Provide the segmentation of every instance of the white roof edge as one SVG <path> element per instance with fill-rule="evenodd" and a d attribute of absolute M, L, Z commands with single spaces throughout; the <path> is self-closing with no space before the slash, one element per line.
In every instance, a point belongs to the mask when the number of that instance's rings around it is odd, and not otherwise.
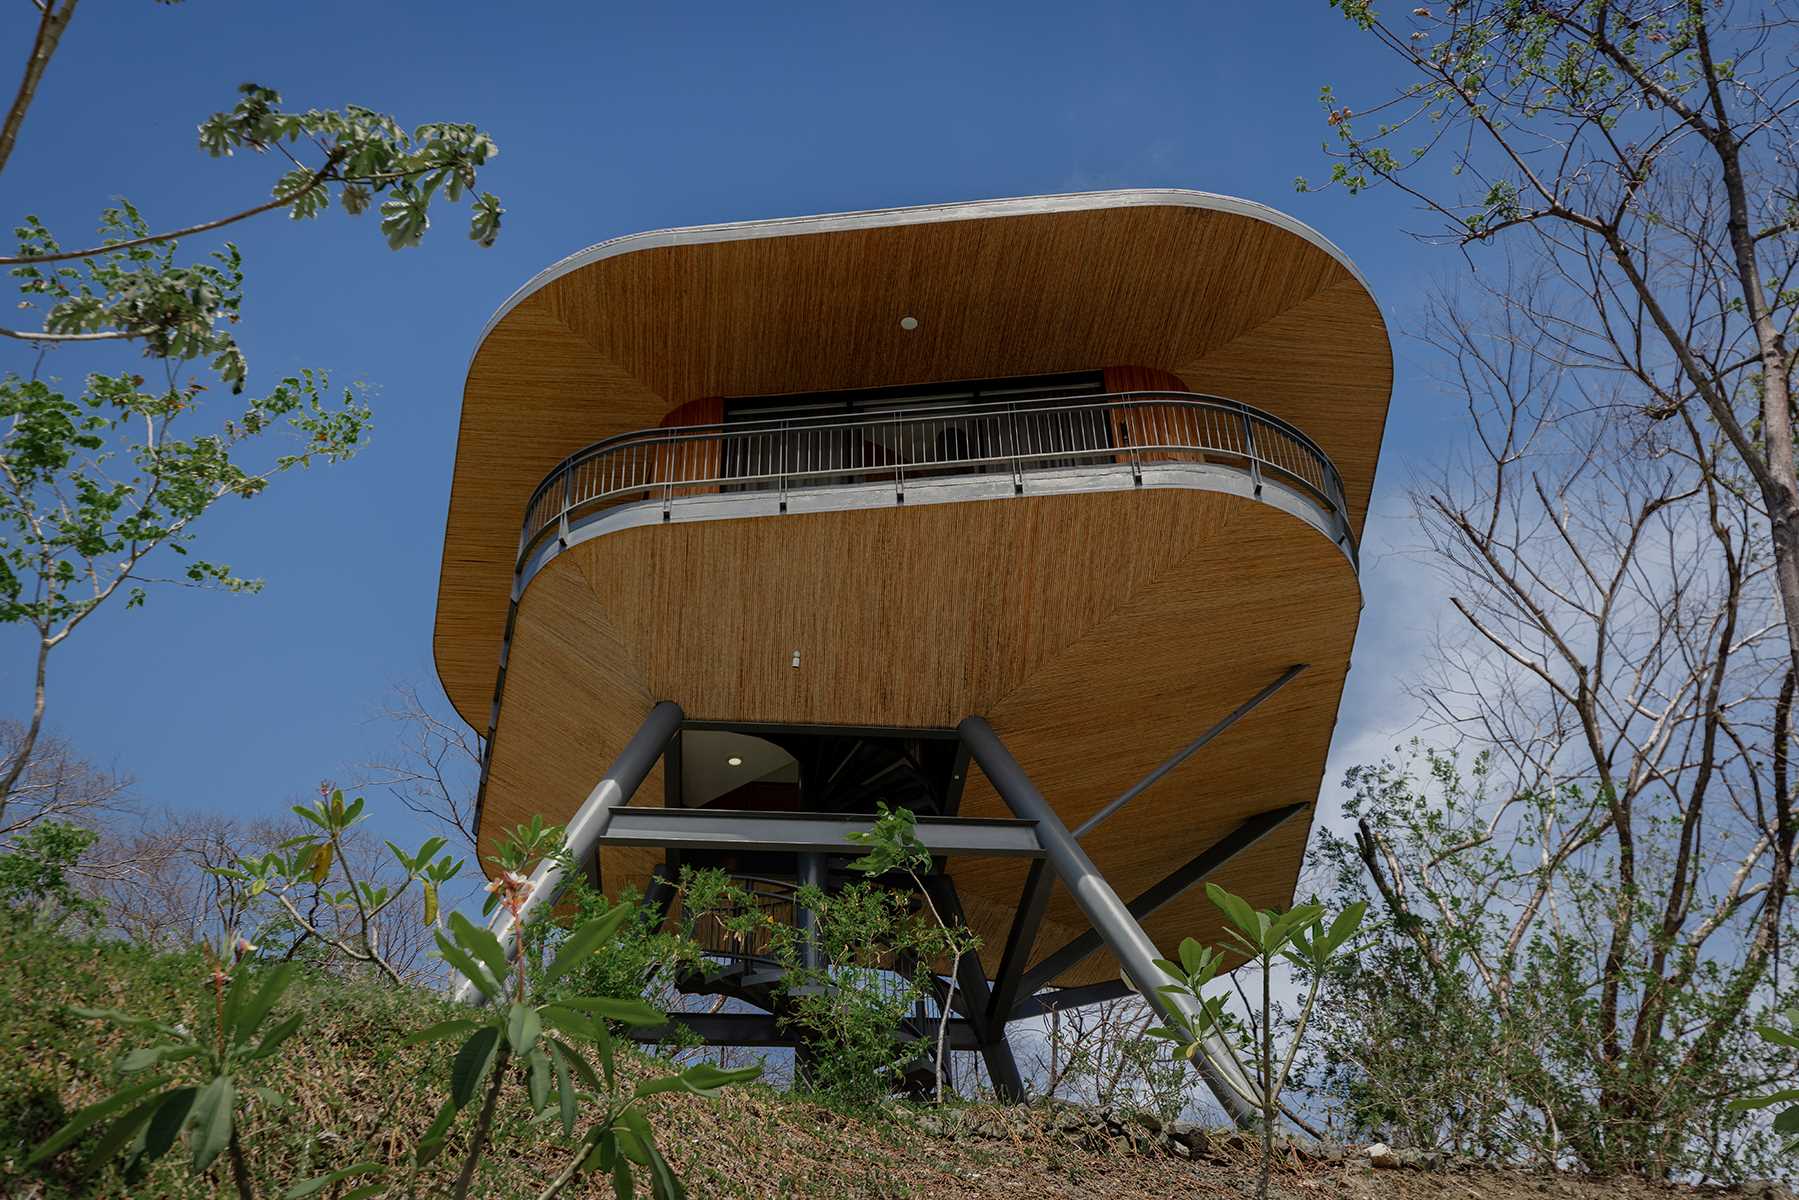
<path fill-rule="evenodd" d="M 1335 258 L 1372 297 L 1372 288 L 1355 264 L 1339 248 L 1311 227 L 1269 206 L 1238 198 L 1181 188 L 1146 188 L 1020 197 L 682 227 L 631 234 L 603 241 L 572 254 L 539 272 L 508 297 L 484 325 L 475 345 L 475 354 L 495 327 L 512 309 L 555 279 L 595 262 L 644 249 L 951 221 L 1098 209 L 1163 206 L 1196 208 L 1251 217 L 1296 235 Z"/>

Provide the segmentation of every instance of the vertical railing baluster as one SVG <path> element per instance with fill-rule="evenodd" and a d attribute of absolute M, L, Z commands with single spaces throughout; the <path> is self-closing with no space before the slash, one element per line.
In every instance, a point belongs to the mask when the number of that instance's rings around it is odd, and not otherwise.
<path fill-rule="evenodd" d="M 1245 447 L 1247 452 L 1254 493 L 1257 498 L 1261 497 L 1263 489 L 1261 462 L 1257 452 L 1252 419 L 1246 408 L 1239 408 Z"/>
<path fill-rule="evenodd" d="M 1024 490 L 1023 483 L 1022 467 L 1019 456 L 1020 451 L 1017 408 L 1016 403 L 1009 403 L 1007 416 L 1008 432 L 1010 436 L 1010 452 L 1015 494 L 1022 494 Z"/>
<path fill-rule="evenodd" d="M 904 474 L 905 456 L 905 447 L 902 441 L 900 431 L 900 414 L 896 411 L 892 418 L 892 431 L 891 438 L 896 470 L 895 480 L 896 486 L 896 503 L 905 503 L 905 478 Z"/>

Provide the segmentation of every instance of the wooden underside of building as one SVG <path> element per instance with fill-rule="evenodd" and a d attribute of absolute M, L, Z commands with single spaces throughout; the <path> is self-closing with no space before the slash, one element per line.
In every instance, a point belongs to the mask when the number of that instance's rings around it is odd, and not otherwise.
<path fill-rule="evenodd" d="M 950 728 L 970 713 L 986 716 L 1067 823 L 1076 825 L 1296 662 L 1310 667 L 1261 707 L 1083 840 L 1113 887 L 1128 900 L 1259 812 L 1316 800 L 1359 613 L 1359 585 L 1345 555 L 1315 528 L 1266 504 L 1221 493 L 1150 488 L 669 524 L 619 530 L 576 544 L 537 574 L 518 606 L 481 826 L 484 840 L 536 813 L 557 821 L 570 817 L 656 700 L 675 700 L 692 720 Z M 950 865 L 989 974 L 995 972 L 1026 870 L 1021 860 L 963 859 Z M 1289 904 L 1311 819 L 1292 819 L 1213 877 L 1261 907 Z M 1144 922 L 1162 945 L 1216 934 L 1218 917 L 1197 888 Z M 602 858 L 606 889 L 644 883 L 660 852 L 609 848 Z M 1087 927 L 1059 887 L 1035 948 L 1039 958 Z M 967 816 L 1008 816 L 988 783 L 972 765 L 960 811 Z M 1073 985 L 1116 977 L 1117 967 L 1102 951 L 1056 982 Z M 635 803 L 662 804 L 661 777 L 652 774 Z"/>
<path fill-rule="evenodd" d="M 466 381 L 433 644 L 440 676 L 456 709 L 479 729 L 487 725 L 521 525 L 532 489 L 566 456 L 599 439 L 659 425 L 675 408 L 706 397 L 766 395 L 1136 366 L 1175 375 L 1190 389 L 1243 401 L 1294 423 L 1317 442 L 1342 474 L 1351 526 L 1361 532 L 1393 376 L 1384 323 L 1364 285 L 1334 252 L 1250 207 L 1192 193 L 1130 193 L 945 207 L 927 218 L 870 214 L 797 235 L 793 223 L 772 222 L 720 231 L 679 231 L 596 257 L 534 287 L 504 313 L 480 344 Z M 993 613 L 979 657 L 957 644 L 968 625 L 881 625 L 917 601 L 878 593 L 853 606 L 867 638 L 907 640 L 903 657 L 851 665 L 875 692 L 857 704 L 954 718 L 1010 694 L 1047 645 L 1066 645 L 1073 614 L 1052 606 L 1108 603 L 1114 579 L 1066 595 L 1043 582 L 1061 563 L 1091 555 L 1110 556 L 1128 580 L 1167 567 L 1173 532 L 1139 527 L 1125 546 L 1087 548 L 1057 537 L 1010 556 L 1014 608 Z M 931 536 L 960 537 L 955 518 L 914 519 L 911 513 L 839 521 L 839 532 L 801 538 L 791 523 L 749 536 L 782 561 L 827 570 L 827 540 L 886 530 L 921 547 L 917 560 L 949 558 Z M 689 652 L 688 631 L 704 630 L 719 654 L 741 658 L 773 632 L 761 619 L 718 609 L 706 590 L 693 590 L 654 641 Z M 719 533 L 660 530 L 615 536 L 588 556 L 631 553 L 661 576 L 694 576 Z M 860 583 L 836 567 L 832 578 L 795 586 L 845 599 Z M 852 712 L 807 702 L 818 720 L 850 721 Z M 643 686 L 662 680 L 663 659 L 645 655 Z M 711 717 L 714 693 L 701 690 L 688 711 Z M 599 619 L 649 627 L 616 606 Z M 978 657 L 973 678 L 944 682 Z M 1346 618 L 1334 634 L 1347 646 L 1354 619 Z M 744 683 L 758 703 L 765 699 L 761 680 Z M 517 732 L 525 719 L 509 710 L 504 724 Z M 830 694 L 848 697 L 847 676 Z"/>

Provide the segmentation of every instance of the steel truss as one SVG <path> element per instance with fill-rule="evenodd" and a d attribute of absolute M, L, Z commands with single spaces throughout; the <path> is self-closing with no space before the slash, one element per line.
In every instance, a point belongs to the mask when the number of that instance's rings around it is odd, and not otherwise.
<path fill-rule="evenodd" d="M 1079 839 L 1303 672 L 1295 665 L 1071 833 L 983 718 L 969 716 L 954 730 L 912 731 L 925 736 L 960 739 L 949 806 L 953 813 L 969 759 L 977 763 L 1014 816 L 1012 820 L 929 815 L 919 817 L 916 833 L 933 854 L 933 872 L 924 879 L 932 901 L 947 921 L 966 925 L 962 904 L 943 863 L 955 856 L 1016 856 L 1031 860 L 997 971 L 990 982 L 974 954 L 959 962 L 953 990 L 938 980 L 938 1000 L 954 1012 L 947 1028 L 950 1048 L 980 1053 L 1001 1100 L 1024 1100 L 1025 1088 L 1005 1033 L 1007 1024 L 1062 1009 L 1119 998 L 1134 990 L 1123 979 L 1076 987 L 1053 987 L 1052 982 L 1104 947 L 1112 952 L 1144 998 L 1170 1020 L 1189 1015 L 1181 1000 L 1157 991 L 1156 949 L 1139 923 L 1310 806 L 1300 802 L 1253 815 L 1127 904 L 1115 893 L 1080 846 Z M 664 848 L 668 860 L 656 868 L 644 902 L 666 913 L 683 855 L 707 849 L 794 854 L 797 871 L 813 883 L 829 883 L 827 857 L 864 851 L 849 835 L 873 828 L 867 814 L 739 811 L 679 808 L 680 729 L 722 725 L 686 721 L 678 704 L 659 702 L 568 824 L 568 858 L 596 878 L 603 845 Z M 666 1041 L 681 1026 L 713 1045 L 796 1046 L 798 1041 L 773 1012 L 741 1013 L 669 1013 L 670 1025 L 631 1033 L 642 1042 Z M 1030 964 L 1042 921 L 1057 880 L 1062 882 L 1092 928 Z M 1223 1048 L 1212 1044 L 1195 1062 L 1225 1110 L 1241 1121 L 1253 1116 L 1241 1098 L 1250 1087 Z M 563 868 L 547 861 L 536 870 L 521 921 L 555 898 L 563 883 Z M 658 759 L 664 761 L 664 807 L 626 807 Z M 501 912 L 495 930 L 510 954 L 514 950 L 516 926 Z M 902 1024 L 904 1037 L 924 1038 L 915 1018 Z M 466 1002 L 477 998 L 472 986 L 462 980 L 455 994 Z"/>

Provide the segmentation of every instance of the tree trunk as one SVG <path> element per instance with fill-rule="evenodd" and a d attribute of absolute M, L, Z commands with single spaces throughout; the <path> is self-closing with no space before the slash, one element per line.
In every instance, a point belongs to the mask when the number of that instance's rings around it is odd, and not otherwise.
<path fill-rule="evenodd" d="M 4 777 L 0 779 L 0 823 L 4 822 L 7 805 L 33 753 L 42 728 L 46 697 L 47 660 L 51 646 L 50 640 L 40 635 L 35 667 L 33 714 L 11 762 L 7 765 Z"/>

